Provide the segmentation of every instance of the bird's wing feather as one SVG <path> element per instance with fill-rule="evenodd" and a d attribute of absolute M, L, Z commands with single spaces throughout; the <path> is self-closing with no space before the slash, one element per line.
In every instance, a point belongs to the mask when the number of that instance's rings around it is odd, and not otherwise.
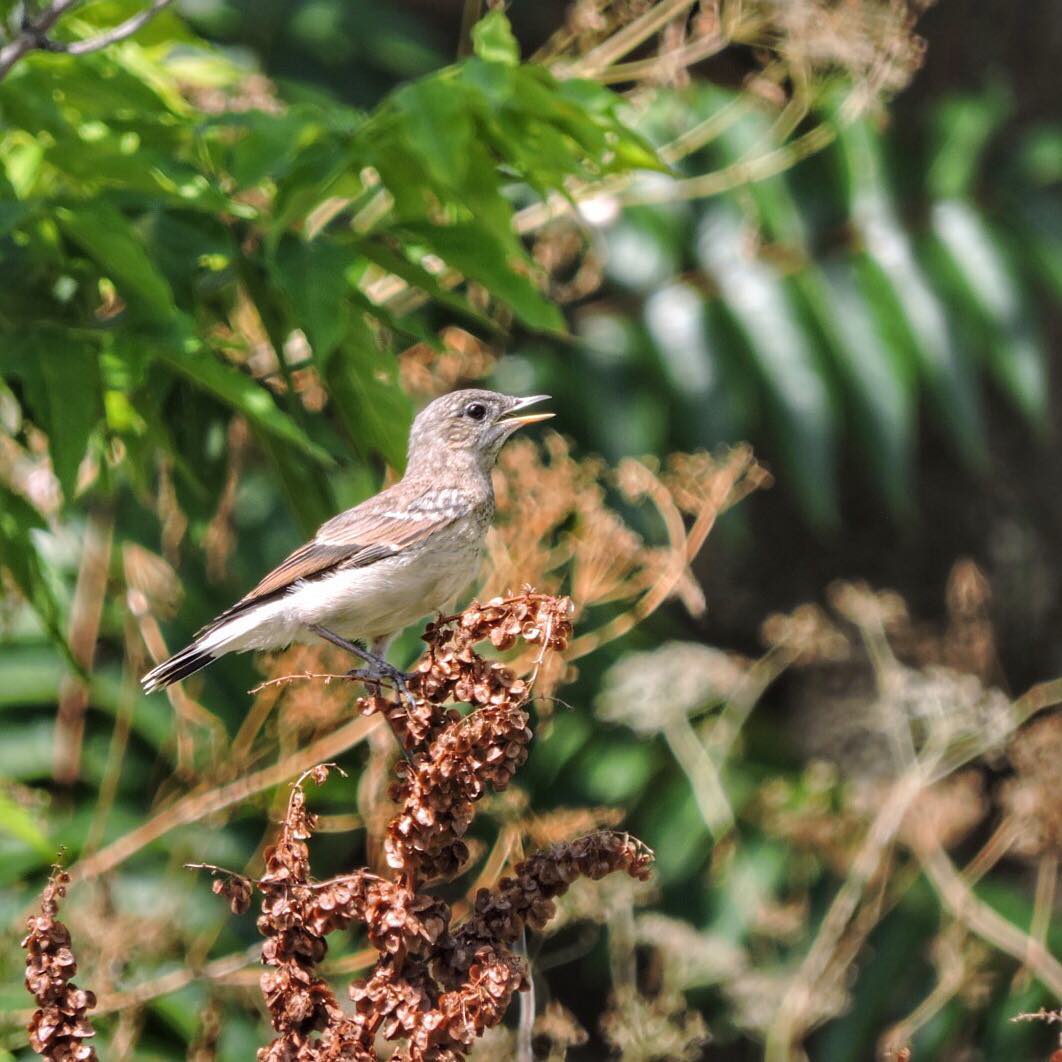
<path fill-rule="evenodd" d="M 246 595 L 206 626 L 200 634 L 210 631 L 220 623 L 285 591 L 298 581 L 322 575 L 333 569 L 365 566 L 418 545 L 452 522 L 457 514 L 453 506 L 436 504 L 433 498 L 422 496 L 409 505 L 397 507 L 388 490 L 331 519 L 321 526 L 314 538 L 297 549 L 267 575 Z"/>

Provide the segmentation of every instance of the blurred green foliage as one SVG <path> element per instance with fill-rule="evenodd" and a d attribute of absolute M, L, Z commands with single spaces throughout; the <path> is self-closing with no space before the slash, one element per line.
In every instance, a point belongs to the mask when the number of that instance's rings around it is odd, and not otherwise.
<path fill-rule="evenodd" d="M 396 383 L 392 340 L 436 342 L 422 312 L 397 313 L 371 295 L 372 279 L 392 277 L 483 326 L 491 323 L 458 292 L 447 290 L 420 262 L 432 254 L 487 290 L 528 328 L 561 331 L 564 319 L 529 278 L 534 266 L 512 228 L 512 188 L 522 183 L 542 195 L 563 189 L 564 181 L 657 163 L 646 144 L 617 120 L 615 96 L 590 82 L 556 82 L 542 67 L 520 66 L 515 42 L 502 15 L 490 15 L 476 26 L 474 57 L 399 89 L 369 115 L 328 99 L 256 109 L 206 115 L 189 100 L 198 92 L 240 90 L 240 69 L 199 45 L 176 17 L 165 11 L 140 41 L 86 56 L 32 56 L 0 83 L 4 254 L 0 262 L 0 369 L 19 410 L 47 434 L 65 504 L 73 505 L 86 452 L 95 459 L 93 482 L 77 498 L 82 506 L 129 488 L 146 492 L 161 456 L 173 461 L 179 505 L 193 517 L 210 514 L 226 459 L 213 428 L 231 411 L 244 415 L 259 437 L 304 532 L 310 532 L 338 508 L 330 471 L 350 452 L 402 467 L 410 404 Z M 34 516 L 5 486 L 3 553 L 21 588 L 53 631 L 57 605 L 33 561 Z M 280 402 L 247 368 L 248 351 L 233 341 L 233 317 L 243 299 L 251 304 L 277 357 L 270 370 L 288 385 Z M 285 345 L 296 328 L 306 335 L 309 359 L 330 395 L 330 418 L 308 419 L 290 384 L 293 370 Z M 63 24 L 89 34 L 93 25 Z"/>
<path fill-rule="evenodd" d="M 71 861 L 116 840 L 188 791 L 227 783 L 226 765 L 199 779 L 209 736 L 136 688 L 125 573 L 112 561 L 76 785 L 55 786 L 55 715 L 67 672 L 80 670 L 67 645 L 82 544 L 92 521 L 113 522 L 116 541 L 158 547 L 168 534 L 158 477 L 168 472 L 190 545 L 173 550 L 188 595 L 176 637 L 224 605 L 324 518 L 376 488 L 383 463 L 400 468 L 411 406 L 397 381 L 394 351 L 412 342 L 435 344 L 438 323 L 455 319 L 488 338 L 513 323 L 515 353 L 498 364 L 497 385 L 555 393 L 566 431 L 611 457 L 752 438 L 818 527 L 837 521 L 837 465 L 855 452 L 895 518 L 908 517 L 924 411 L 973 467 L 984 460 L 983 380 L 1001 392 L 1036 433 L 1045 427 L 1047 354 L 1036 307 L 1062 291 L 1062 136 L 1055 127 L 1032 131 L 1001 165 L 983 162 L 1009 106 L 1002 91 L 942 103 L 914 130 L 850 123 L 821 155 L 751 184 L 735 169 L 730 189 L 701 201 L 677 201 L 666 176 L 644 172 L 617 197 L 583 205 L 606 282 L 570 312 L 574 343 L 512 221 L 517 208 L 581 180 L 659 168 L 653 149 L 715 115 L 731 115 L 711 144 L 676 167 L 679 177 L 728 168 L 782 145 L 768 114 L 750 98 L 702 83 L 659 91 L 640 113 L 592 82 L 557 81 L 540 67 L 521 64 L 505 19 L 494 13 L 476 27 L 473 56 L 447 67 L 436 34 L 407 10 L 367 4 L 187 4 L 199 31 L 258 53 L 279 94 L 250 79 L 241 54 L 216 51 L 172 11 L 161 14 L 131 42 L 90 56 L 31 55 L 0 86 L 0 426 L 19 451 L 0 454 L 0 564 L 22 596 L 4 599 L 0 675 L 0 918 L 15 926 L 60 844 Z M 735 982 L 734 955 L 777 974 L 806 944 L 839 884 L 830 865 L 742 817 L 754 794 L 775 777 L 788 810 L 839 812 L 844 784 L 804 768 L 771 717 L 753 716 L 722 780 L 741 823 L 741 844 L 716 857 L 701 808 L 663 727 L 640 732 L 593 716 L 608 665 L 693 628 L 666 616 L 583 666 L 522 776 L 534 808 L 613 804 L 658 854 L 658 910 L 689 923 L 712 956 L 681 987 L 709 1019 L 721 1057 L 758 1058 L 757 1034 L 722 988 Z M 256 944 L 251 920 L 237 921 L 179 866 L 187 860 L 244 865 L 276 816 L 272 787 L 209 821 L 176 826 L 83 896 L 77 942 L 123 989 Z M 925 945 L 942 921 L 936 896 L 916 882 L 876 930 L 855 974 L 852 1005 L 816 1034 L 812 1058 L 867 1059 L 880 1029 L 917 1006 L 935 984 Z M 254 991 L 197 981 L 152 997 L 141 1009 L 137 1059 L 182 1058 L 202 1031 L 202 1013 L 224 998 L 218 1058 L 244 1061 L 264 1039 Z M 1044 1032 L 1006 1019 L 1048 1001 L 1035 983 L 1008 991 L 1013 966 L 1000 968 L 972 1031 L 966 1005 L 952 999 L 919 1035 L 916 1057 L 943 1057 L 952 1044 L 978 1043 L 985 1059 L 1034 1058 Z M 600 934 L 570 927 L 539 956 L 557 993 L 591 1025 L 608 994 L 608 955 Z M 224 579 L 208 574 L 201 549 L 229 471 L 228 428 L 238 414 L 254 432 L 232 513 L 240 546 Z M 233 735 L 244 720 L 248 666 L 209 674 L 209 704 Z M 1033 918 L 1029 882 L 1015 871 L 987 883 L 981 894 L 1020 926 Z M 800 894 L 811 906 L 795 936 L 780 942 L 755 924 L 760 905 Z M 315 868 L 343 870 L 364 859 L 363 840 L 346 832 L 314 839 Z M 333 778 L 313 802 L 322 813 L 350 814 L 368 754 L 355 752 L 351 779 Z M 64 31 L 84 36 L 129 14 L 137 4 L 110 0 L 82 8 Z M 24 1008 L 19 951 L 4 948 L 0 1010 Z M 306 409 L 290 377 L 308 367 L 316 371 L 328 401 L 321 412 Z M 249 306 L 268 356 L 245 340 Z M 100 1020 L 104 1058 L 119 1021 Z M 708 696 L 689 713 L 695 724 L 719 703 Z"/>
<path fill-rule="evenodd" d="M 779 473 L 813 527 L 838 526 L 838 472 L 844 456 L 873 483 L 893 520 L 910 519 L 916 461 L 928 418 L 971 469 L 985 469 L 984 383 L 987 379 L 1042 441 L 1048 424 L 1048 345 L 1040 323 L 1044 303 L 1059 296 L 1058 264 L 1062 250 L 1058 197 L 1060 134 L 1056 127 L 1031 129 L 1002 162 L 986 163 L 986 150 L 1008 116 L 1009 100 L 1002 88 L 938 103 L 914 126 L 882 130 L 869 118 L 838 124 L 834 144 L 778 175 L 748 182 L 740 168 L 785 150 L 767 107 L 713 86 L 695 83 L 684 91 L 659 95 L 640 118 L 640 128 L 658 144 L 669 143 L 714 116 L 723 128 L 709 146 L 677 165 L 681 175 L 732 174 L 712 198 L 685 202 L 661 180 L 592 203 L 585 213 L 597 232 L 589 253 L 601 256 L 605 283 L 574 309 L 579 357 L 574 366 L 568 347 L 549 352 L 541 342 L 531 345 L 540 385 L 566 394 L 594 444 L 612 457 L 637 447 L 653 451 L 749 438 Z M 607 390 L 586 385 L 606 374 Z"/>

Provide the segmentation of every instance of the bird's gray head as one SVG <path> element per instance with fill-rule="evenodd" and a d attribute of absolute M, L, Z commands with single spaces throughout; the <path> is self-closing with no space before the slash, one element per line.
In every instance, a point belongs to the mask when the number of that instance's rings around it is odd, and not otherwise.
<path fill-rule="evenodd" d="M 551 418 L 551 413 L 522 413 L 525 409 L 546 399 L 547 395 L 518 398 L 482 389 L 467 389 L 450 393 L 435 399 L 418 414 L 413 423 L 409 441 L 409 468 L 456 460 L 463 464 L 469 461 L 484 470 L 491 468 L 504 442 L 517 428 Z"/>

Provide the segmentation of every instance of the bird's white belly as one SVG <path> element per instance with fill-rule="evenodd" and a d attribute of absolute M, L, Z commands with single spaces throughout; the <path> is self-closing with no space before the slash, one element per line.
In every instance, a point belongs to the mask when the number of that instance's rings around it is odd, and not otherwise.
<path fill-rule="evenodd" d="M 434 549 L 377 561 L 364 567 L 350 569 L 296 584 L 283 596 L 235 617 L 204 638 L 204 649 L 224 652 L 277 649 L 298 641 L 315 641 L 318 637 L 308 627 L 318 624 L 342 636 L 370 640 L 398 631 L 443 607 L 467 587 L 476 573 L 480 558 L 479 544 L 461 542 L 446 550 Z"/>

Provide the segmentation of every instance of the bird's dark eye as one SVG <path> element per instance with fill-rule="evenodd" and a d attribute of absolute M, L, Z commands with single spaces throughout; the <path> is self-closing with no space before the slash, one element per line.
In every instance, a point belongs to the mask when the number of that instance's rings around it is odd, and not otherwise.
<path fill-rule="evenodd" d="M 481 403 L 474 402 L 466 406 L 465 413 L 468 417 L 476 421 L 482 420 L 485 416 L 487 412 L 486 406 Z"/>

